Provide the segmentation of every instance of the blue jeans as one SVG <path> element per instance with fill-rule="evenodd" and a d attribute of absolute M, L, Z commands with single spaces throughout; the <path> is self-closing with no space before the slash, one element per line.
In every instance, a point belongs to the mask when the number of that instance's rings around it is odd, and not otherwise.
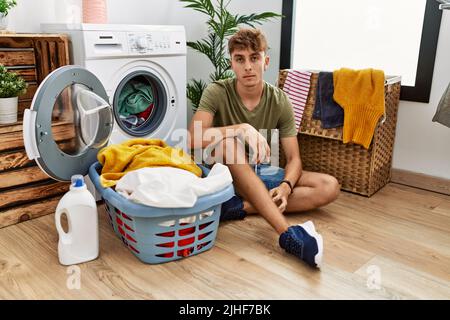
<path fill-rule="evenodd" d="M 261 164 L 257 166 L 256 173 L 268 190 L 270 190 L 279 186 L 282 180 L 284 180 L 285 170 L 282 168 L 274 166 L 267 164 Z M 207 174 L 212 166 L 212 165 L 204 164 L 200 166 L 202 168 L 203 172 Z M 250 165 L 254 171 L 255 165 Z"/>
<path fill-rule="evenodd" d="M 220 221 L 233 220 L 240 219 L 244 219 L 247 213 L 244 211 L 244 207 L 243 198 L 238 192 L 235 187 L 235 195 L 227 201 L 222 204 L 221 208 L 221 212 Z M 256 174 L 264 184 L 268 190 L 278 187 L 284 178 L 284 169 L 266 164 L 262 164 L 257 166 L 256 170 Z M 255 164 L 250 166 L 255 170 Z"/>
<path fill-rule="evenodd" d="M 270 190 L 279 186 L 282 180 L 284 180 L 285 170 L 282 168 L 274 166 L 272 166 L 268 164 L 261 164 L 257 166 L 257 170 L 256 174 L 262 181 L 265 185 L 268 190 Z M 251 165 L 251 166 L 254 170 L 255 165 Z"/>

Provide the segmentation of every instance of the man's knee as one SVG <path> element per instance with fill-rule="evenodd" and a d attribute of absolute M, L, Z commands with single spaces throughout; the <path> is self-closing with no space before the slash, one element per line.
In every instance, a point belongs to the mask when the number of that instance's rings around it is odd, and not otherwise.
<path fill-rule="evenodd" d="M 339 183 L 336 178 L 330 175 L 324 174 L 315 174 L 310 186 L 315 189 L 314 195 L 311 199 L 312 203 L 313 203 L 314 207 L 320 207 L 325 205 L 335 200 L 338 196 L 340 192 L 340 187 Z"/>
<path fill-rule="evenodd" d="M 340 192 L 340 185 L 337 179 L 333 176 L 324 174 L 325 175 L 321 175 L 318 188 L 319 188 L 321 192 L 320 192 L 323 196 L 323 202 L 328 203 L 329 203 L 335 200 L 339 196 Z"/>

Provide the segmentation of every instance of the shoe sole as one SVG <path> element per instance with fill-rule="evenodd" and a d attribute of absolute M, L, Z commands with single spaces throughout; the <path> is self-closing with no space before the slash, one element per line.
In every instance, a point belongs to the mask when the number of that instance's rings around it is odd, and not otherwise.
<path fill-rule="evenodd" d="M 314 225 L 312 221 L 308 221 L 304 223 L 299 225 L 300 226 L 311 236 L 316 239 L 318 248 L 318 253 L 315 255 L 314 260 L 318 268 L 320 269 L 322 265 L 323 251 L 323 240 L 322 236 L 318 233 L 317 232 Z"/>

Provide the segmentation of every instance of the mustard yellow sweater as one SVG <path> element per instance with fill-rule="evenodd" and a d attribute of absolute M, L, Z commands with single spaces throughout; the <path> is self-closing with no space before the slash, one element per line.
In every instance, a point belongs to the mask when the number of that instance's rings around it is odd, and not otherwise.
<path fill-rule="evenodd" d="M 192 160 L 190 156 L 181 149 L 173 148 L 167 145 L 164 141 L 157 139 L 145 139 L 140 138 L 126 141 L 120 144 L 116 144 L 108 146 L 100 150 L 97 156 L 98 160 L 103 167 L 100 178 L 101 185 L 104 187 L 111 187 L 115 185 L 120 178 L 124 176 L 127 172 L 146 167 L 168 166 L 183 169 L 191 172 L 200 177 L 202 173 L 201 168 L 196 165 Z"/>
<path fill-rule="evenodd" d="M 343 143 L 352 142 L 363 145 L 367 150 L 372 140 L 376 126 L 380 117 L 385 113 L 384 83 L 385 79 L 383 70 L 368 69 L 358 70 L 354 70 L 346 68 L 342 68 L 333 72 L 334 91 L 333 98 L 344 110 Z"/>

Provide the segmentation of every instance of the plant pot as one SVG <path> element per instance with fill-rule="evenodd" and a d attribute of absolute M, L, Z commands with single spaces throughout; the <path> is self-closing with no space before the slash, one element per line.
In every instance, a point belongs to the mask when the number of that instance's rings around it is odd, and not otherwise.
<path fill-rule="evenodd" d="M 83 16 L 83 23 L 103 24 L 107 24 L 107 13 L 106 0 L 83 0 L 82 4 Z"/>
<path fill-rule="evenodd" d="M 6 14 L 6 16 L 2 13 L 0 13 L 0 30 L 6 30 L 8 26 L 8 17 Z"/>
<path fill-rule="evenodd" d="M 3 124 L 11 124 L 17 122 L 18 108 L 18 97 L 14 97 L 10 98 L 0 98 L 0 125 Z"/>

